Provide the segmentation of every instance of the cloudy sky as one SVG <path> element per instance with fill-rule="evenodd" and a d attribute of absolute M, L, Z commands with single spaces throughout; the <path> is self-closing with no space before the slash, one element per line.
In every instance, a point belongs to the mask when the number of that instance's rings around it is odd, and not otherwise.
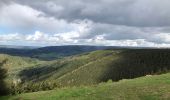
<path fill-rule="evenodd" d="M 170 0 L 0 0 L 0 45 L 23 45 L 38 46 L 61 45 L 99 45 L 122 46 L 129 46 L 152 47 L 170 47 Z"/>

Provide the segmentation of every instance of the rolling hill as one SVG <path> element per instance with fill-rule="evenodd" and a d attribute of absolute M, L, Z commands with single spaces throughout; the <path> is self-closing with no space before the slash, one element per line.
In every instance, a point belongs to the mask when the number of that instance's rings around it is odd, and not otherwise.
<path fill-rule="evenodd" d="M 51 60 L 60 59 L 64 57 L 70 56 L 83 53 L 97 50 L 101 50 L 111 48 L 122 48 L 120 47 L 104 46 L 89 46 L 81 45 L 83 46 L 79 45 L 71 45 L 67 46 L 55 46 L 41 47 L 37 48 L 39 47 L 31 47 L 15 46 L 0 46 L 0 53 L 2 54 L 6 54 L 14 56 L 27 57 L 36 58 L 40 60 L 49 60 L 47 61 Z"/>
<path fill-rule="evenodd" d="M 138 77 L 143 76 L 149 74 L 159 74 L 167 72 L 170 70 L 170 64 L 169 60 L 170 56 L 170 51 L 168 50 L 157 50 L 159 49 L 145 50 L 142 49 L 138 50 L 111 50 L 97 51 L 92 53 L 88 55 L 93 57 L 93 53 L 96 55 L 99 53 L 99 54 L 105 52 L 105 56 L 100 57 L 96 60 L 92 62 L 86 64 L 76 69 L 71 72 L 66 74 L 58 79 L 59 83 L 64 86 L 86 85 L 90 84 L 94 84 L 107 81 L 110 79 L 114 80 L 112 81 L 117 81 L 121 79 L 129 79 Z"/>
<path fill-rule="evenodd" d="M 112 50 L 101 50 L 88 53 L 80 55 L 69 57 L 61 60 L 51 61 L 51 63 L 41 65 L 34 67 L 21 71 L 20 75 L 24 81 L 34 81 L 39 82 L 37 81 L 52 80 L 56 80 L 58 84 L 59 83 L 65 86 L 68 85 L 83 85 L 94 84 L 106 81 L 110 79 L 114 80 L 112 81 L 117 81 L 121 79 L 128 78 L 134 78 L 142 76 L 149 74 L 158 74 L 163 73 L 169 71 L 170 67 L 170 63 L 169 61 L 170 55 L 170 51 L 167 49 L 151 49 L 153 50 L 147 49 L 141 49 L 135 50 L 137 49 L 125 50 L 114 50 L 110 49 Z"/>
<path fill-rule="evenodd" d="M 21 71 L 29 67 L 31 67 L 45 62 L 46 61 L 41 61 L 37 59 L 33 59 L 28 57 L 26 57 L 12 56 L 4 54 L 0 54 L 0 62 L 4 62 L 4 64 L 0 67 L 6 68 L 4 69 L 8 70 L 8 76 L 9 80 L 8 78 L 9 81 L 13 79 L 15 79 L 19 76 L 16 75 Z"/>
<path fill-rule="evenodd" d="M 170 69 L 170 61 L 169 63 L 170 55 L 170 49 L 107 49 L 105 50 L 100 50 L 89 52 L 79 54 L 66 57 L 59 59 L 47 61 L 41 61 L 41 60 L 29 57 L 14 56 L 3 54 L 0 55 L 0 60 L 1 62 L 5 60 L 5 62 L 3 65 L 4 68 L 8 69 L 8 76 L 6 80 L 10 87 L 10 92 L 13 94 L 28 92 L 33 92 L 45 90 L 51 90 L 56 88 L 80 86 L 95 86 L 103 82 L 107 82 L 108 80 L 117 81 L 124 79 L 131 79 L 147 75 L 155 75 L 159 74 L 168 73 Z"/>

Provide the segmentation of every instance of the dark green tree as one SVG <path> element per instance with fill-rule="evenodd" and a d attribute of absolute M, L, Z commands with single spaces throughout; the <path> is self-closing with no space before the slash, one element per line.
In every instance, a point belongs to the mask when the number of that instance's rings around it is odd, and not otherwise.
<path fill-rule="evenodd" d="M 3 95 L 7 95 L 8 93 L 8 89 L 5 82 L 4 81 L 5 77 L 6 79 L 7 70 L 3 68 L 3 66 L 7 61 L 7 59 L 6 59 L 1 62 L 0 63 L 0 95 L 2 96 Z"/>

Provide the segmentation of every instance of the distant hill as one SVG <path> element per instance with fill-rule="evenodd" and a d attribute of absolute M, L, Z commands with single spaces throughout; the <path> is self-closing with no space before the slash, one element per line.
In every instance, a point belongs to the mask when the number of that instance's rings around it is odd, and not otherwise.
<path fill-rule="evenodd" d="M 92 51 L 99 50 L 114 48 L 117 49 L 115 48 L 120 48 L 120 47 L 104 46 L 86 46 L 76 45 L 78 46 L 74 45 L 69 45 L 71 46 L 53 46 L 37 48 L 29 47 L 22 47 L 18 46 L 20 47 L 14 46 L 4 46 L 0 47 L 0 53 L 2 54 L 6 54 L 14 56 L 18 56 L 27 57 L 36 58 L 42 60 L 50 60 L 59 59 L 65 57 L 74 55 L 83 53 Z"/>
<path fill-rule="evenodd" d="M 10 45 L 0 45 L 0 49 L 3 48 L 7 48 L 11 49 L 9 48 L 14 49 L 30 49 L 41 48 L 37 46 L 22 46 Z"/>

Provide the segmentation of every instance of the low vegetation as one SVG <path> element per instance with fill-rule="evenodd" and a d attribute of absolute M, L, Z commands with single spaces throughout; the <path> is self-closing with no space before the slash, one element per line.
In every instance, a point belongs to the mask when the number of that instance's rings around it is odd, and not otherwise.
<path fill-rule="evenodd" d="M 150 76 L 149 75 L 142 77 L 134 79 L 130 79 L 126 80 L 124 79 L 118 82 L 112 82 L 110 81 L 106 83 L 101 83 L 98 85 L 91 86 L 71 87 L 70 89 L 70 87 L 59 89 L 52 90 L 48 91 L 42 91 L 38 92 L 28 93 L 12 96 L 8 96 L 0 97 L 1 100 L 169 100 L 170 98 L 170 73 L 167 74 Z"/>
<path fill-rule="evenodd" d="M 5 80 L 7 71 L 5 71 L 7 70 L 2 67 L 5 62 L 6 64 L 6 60 L 3 60 L 0 64 L 0 87 L 1 85 L 0 90 L 0 96 L 5 95 L 6 95 L 10 92 L 8 91 L 9 89 L 8 90 L 7 86 L 4 80 Z"/>

